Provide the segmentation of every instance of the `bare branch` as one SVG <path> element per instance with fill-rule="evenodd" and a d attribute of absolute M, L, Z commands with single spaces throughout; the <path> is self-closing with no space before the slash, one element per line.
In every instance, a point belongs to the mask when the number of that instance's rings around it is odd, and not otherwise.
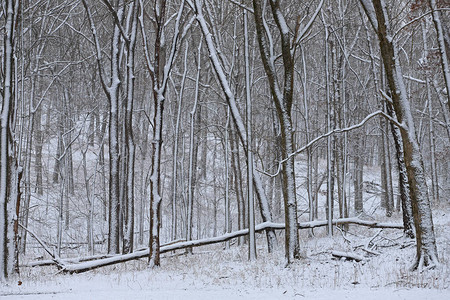
<path fill-rule="evenodd" d="M 405 130 L 405 126 L 401 124 L 396 120 L 384 112 L 380 110 L 367 115 L 360 123 L 344 128 L 337 128 L 317 137 L 304 146 L 298 149 L 287 157 L 280 161 L 279 160 L 277 172 L 273 174 L 271 174 L 265 171 L 257 169 L 257 171 L 263 174 L 268 176 L 273 177 L 277 176 L 281 170 L 282 164 L 292 157 L 299 154 L 307 149 L 322 139 L 327 137 L 333 134 L 340 133 L 349 132 L 349 131 L 357 129 L 361 127 L 371 119 L 375 117 L 380 115 L 386 118 L 400 128 Z"/>

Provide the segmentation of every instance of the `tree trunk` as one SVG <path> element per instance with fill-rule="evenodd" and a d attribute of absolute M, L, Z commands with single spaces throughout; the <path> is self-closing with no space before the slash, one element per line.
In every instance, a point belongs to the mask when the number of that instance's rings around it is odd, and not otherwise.
<path fill-rule="evenodd" d="M 404 228 L 404 233 L 411 238 L 415 238 L 414 229 L 414 222 L 412 210 L 412 205 L 410 195 L 410 190 L 406 166 L 404 158 L 404 153 L 401 133 L 398 127 L 391 123 L 391 129 L 393 136 L 396 149 L 397 166 L 399 171 L 399 176 L 398 183 L 400 195 Z M 391 104 L 387 105 L 387 110 L 390 115 L 395 118 L 395 115 Z"/>
<path fill-rule="evenodd" d="M 285 243 L 285 253 L 287 264 L 293 260 L 300 257 L 299 248 L 298 231 L 295 225 L 297 221 L 297 203 L 295 177 L 294 156 L 290 156 L 294 151 L 294 147 L 293 126 L 291 116 L 292 103 L 293 99 L 294 65 L 294 59 L 291 51 L 292 47 L 289 32 L 285 30 L 287 26 L 278 1 L 270 1 L 272 14 L 281 37 L 281 42 L 284 76 L 284 87 L 281 91 L 278 81 L 274 64 L 274 60 L 269 50 L 269 44 L 263 22 L 263 10 L 261 1 L 255 0 L 253 2 L 254 16 L 260 52 L 266 74 L 277 113 L 281 128 L 281 154 L 284 161 L 281 169 L 283 188 L 283 194 L 286 226 Z"/>
<path fill-rule="evenodd" d="M 399 59 L 398 49 L 392 34 L 385 4 L 383 0 L 372 0 L 373 7 L 369 5 L 367 1 L 360 0 L 378 36 L 386 76 L 389 88 L 392 96 L 393 106 L 399 123 L 403 125 L 401 132 L 404 149 L 404 156 L 410 187 L 410 195 L 412 203 L 412 209 L 415 223 L 417 244 L 416 247 L 416 257 L 412 269 L 421 269 L 425 266 L 433 266 L 438 264 L 438 258 L 430 204 L 427 189 L 422 158 L 411 111 L 410 103 L 407 97 L 404 81 Z"/>
<path fill-rule="evenodd" d="M 427 96 L 428 105 L 429 137 L 430 155 L 431 159 L 430 164 L 431 182 L 432 202 L 439 204 L 439 188 L 437 172 L 436 163 L 436 158 L 435 151 L 436 153 L 435 137 L 434 126 L 432 118 L 433 116 L 433 110 L 431 88 L 431 83 L 430 79 L 432 76 L 429 71 L 427 57 L 428 59 L 428 45 L 426 33 L 427 33 L 428 29 L 425 23 L 422 21 L 422 36 L 424 47 L 424 51 L 423 56 L 425 63 L 427 66 L 425 69 L 425 76 Z M 434 0 L 429 1 L 434 3 Z"/>
<path fill-rule="evenodd" d="M 225 96 L 231 111 L 233 121 L 237 129 L 238 134 L 244 149 L 245 153 L 247 153 L 247 149 L 246 130 L 242 120 L 242 118 L 237 107 L 234 95 L 231 91 L 231 88 L 219 59 L 217 51 L 213 41 L 212 36 L 202 12 L 202 5 L 199 0 L 195 0 L 195 10 L 196 16 L 206 42 L 210 57 L 211 64 L 213 65 L 215 72 Z M 255 190 L 259 204 L 261 215 L 263 221 L 271 221 L 272 218 L 267 198 L 259 174 L 255 172 L 253 178 L 253 183 L 255 186 Z M 274 231 L 269 229 L 266 233 L 268 244 L 268 251 L 271 252 L 277 245 L 276 235 Z"/>
<path fill-rule="evenodd" d="M 3 80 L 2 85 L 2 103 L 0 119 L 0 159 L 1 163 L 0 170 L 0 283 L 6 281 L 13 273 L 15 249 L 14 248 L 14 219 L 18 217 L 16 216 L 17 186 L 17 164 L 13 144 L 15 139 L 11 134 L 13 129 L 9 126 L 13 124 L 15 104 L 14 85 L 14 36 L 15 31 L 14 24 L 17 13 L 18 3 L 12 0 L 7 0 L 4 6 L 6 15 L 5 17 L 6 21 L 4 28 L 4 53 L 2 65 Z"/>
<path fill-rule="evenodd" d="M 253 168 L 253 159 L 252 116 L 251 95 L 250 74 L 248 32 L 248 21 L 247 12 L 245 9 L 243 13 L 244 29 L 244 39 L 245 73 L 246 106 L 247 120 L 247 183 L 253 182 L 252 181 L 254 169 Z M 256 260 L 257 256 L 256 248 L 255 229 L 254 195 L 253 184 L 248 184 L 247 194 L 248 212 L 249 243 L 249 260 Z"/>
<path fill-rule="evenodd" d="M 437 7 L 436 0 L 430 0 L 428 1 L 431 11 L 432 9 L 432 15 L 437 35 L 438 45 L 440 54 L 441 62 L 442 69 L 446 86 L 447 93 L 447 101 L 448 109 L 450 112 L 450 74 L 449 57 L 447 57 L 447 53 L 446 48 L 443 27 L 441 20 L 441 12 L 437 11 Z"/>
<path fill-rule="evenodd" d="M 359 215 L 364 212 L 363 199 L 363 189 L 364 191 L 363 182 L 363 171 L 364 161 L 361 156 L 363 152 L 362 145 L 363 146 L 361 133 L 357 133 L 355 136 L 354 155 L 354 171 L 354 205 L 355 215 Z"/>
<path fill-rule="evenodd" d="M 195 84 L 195 91 L 194 102 L 193 107 L 190 113 L 190 128 L 189 151 L 189 159 L 188 182 L 188 189 L 187 222 L 186 239 L 187 241 L 192 240 L 193 218 L 193 207 L 195 187 L 196 183 L 197 171 L 197 164 L 198 144 L 195 140 L 195 134 L 198 129 L 199 124 L 201 119 L 200 114 L 197 110 L 199 99 L 199 87 L 200 83 L 201 63 L 201 52 L 202 42 L 200 41 L 197 51 L 198 51 L 197 63 L 197 72 Z M 192 254 L 192 249 L 188 248 L 188 252 Z"/>
<path fill-rule="evenodd" d="M 129 34 L 129 42 L 127 56 L 127 92 L 126 101 L 125 124 L 125 139 L 127 164 L 126 177 L 127 181 L 126 196 L 126 219 L 124 224 L 123 253 L 129 253 L 133 252 L 134 237 L 135 209 L 135 195 L 134 191 L 135 183 L 135 146 L 133 130 L 133 111 L 135 92 L 135 49 L 136 45 L 138 4 L 135 0 L 130 7 L 131 13 L 131 26 Z"/>

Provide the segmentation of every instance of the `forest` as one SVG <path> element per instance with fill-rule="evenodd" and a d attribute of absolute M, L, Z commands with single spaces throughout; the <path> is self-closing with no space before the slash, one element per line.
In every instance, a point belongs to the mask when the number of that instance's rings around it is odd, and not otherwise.
<path fill-rule="evenodd" d="M 450 289 L 450 201 L 449 157 L 450 131 L 450 1 L 444 0 L 7 0 L 2 0 L 0 10 L 0 96 L 1 100 L 0 167 L 0 284 L 7 288 L 0 296 L 22 295 L 18 286 L 41 276 L 63 280 L 69 276 L 121 274 L 134 269 L 133 276 L 148 276 L 139 272 L 171 277 L 174 267 L 183 265 L 184 274 L 193 280 L 207 269 L 247 268 L 244 275 L 255 280 L 251 272 L 276 273 L 280 282 L 288 282 L 296 271 L 316 278 L 320 272 L 332 274 L 324 286 L 339 289 L 347 273 L 350 286 L 361 285 L 379 266 L 378 278 L 389 272 L 387 265 L 399 272 L 396 287 Z M 35 296 L 44 283 L 35 283 L 38 287 L 24 285 L 25 292 Z M 191 288 L 183 298 L 202 298 Z M 237 280 L 234 272 L 216 280 Z M 205 298 L 224 296 L 221 283 L 216 293 Z M 312 266 L 331 262 L 330 270 Z M 256 281 L 262 286 L 269 286 L 268 281 Z M 158 299 L 167 294 L 148 294 Z M 393 283 L 382 282 L 377 285 L 386 287 Z M 301 282 L 292 278 L 292 287 Z"/>

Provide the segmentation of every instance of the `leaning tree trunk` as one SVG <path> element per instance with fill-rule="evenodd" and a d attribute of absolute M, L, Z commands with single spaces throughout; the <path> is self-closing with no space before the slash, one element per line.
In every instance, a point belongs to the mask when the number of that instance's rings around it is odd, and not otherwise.
<path fill-rule="evenodd" d="M 194 8 L 196 16 L 204 37 L 208 49 L 210 60 L 226 98 L 227 102 L 230 107 L 231 116 L 236 127 L 236 131 L 240 139 L 246 155 L 247 155 L 247 143 L 246 130 L 237 106 L 235 97 L 231 90 L 231 86 L 227 79 L 223 68 L 219 60 L 219 54 L 213 41 L 212 36 L 202 11 L 202 1 L 196 0 L 194 4 Z M 263 187 L 261 178 L 257 172 L 253 172 L 253 182 L 260 209 L 261 217 L 264 222 L 272 222 L 272 217 L 267 198 Z M 275 231 L 269 228 L 266 232 L 268 251 L 271 252 L 277 247 L 277 243 Z"/>
<path fill-rule="evenodd" d="M 403 79 L 403 76 L 400 64 L 398 49 L 393 36 L 388 17 L 386 5 L 384 0 L 372 0 L 373 7 L 367 0 L 360 0 L 377 34 L 381 51 L 385 73 L 392 98 L 393 106 L 399 122 L 402 126 L 401 131 L 404 149 L 404 156 L 410 188 L 410 195 L 412 203 L 412 209 L 416 231 L 416 257 L 411 269 L 420 269 L 426 266 L 433 266 L 438 264 L 438 256 L 432 218 L 432 214 L 428 194 L 422 158 L 418 141 L 410 104 Z"/>

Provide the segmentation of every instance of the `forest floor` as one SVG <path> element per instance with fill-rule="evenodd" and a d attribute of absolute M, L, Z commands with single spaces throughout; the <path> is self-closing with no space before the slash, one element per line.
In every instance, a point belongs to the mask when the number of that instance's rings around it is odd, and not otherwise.
<path fill-rule="evenodd" d="M 365 299 L 450 299 L 450 208 L 446 206 L 434 207 L 433 216 L 439 257 L 441 265 L 432 270 L 409 272 L 409 267 L 413 261 L 415 253 L 415 242 L 404 237 L 399 229 L 372 229 L 352 225 L 345 236 L 337 229 L 332 238 L 328 237 L 324 228 L 315 229 L 313 238 L 309 237 L 309 230 L 301 230 L 300 241 L 302 258 L 285 268 L 282 242 L 284 237 L 279 233 L 280 248 L 273 254 L 266 253 L 264 235 L 258 236 L 258 259 L 250 263 L 247 258 L 247 247 L 233 244 L 230 249 L 226 250 L 223 243 L 194 249 L 194 255 L 185 255 L 182 251 L 163 255 L 161 267 L 156 269 L 148 269 L 145 259 L 138 260 L 106 267 L 80 274 L 71 275 L 59 273 L 55 267 L 25 267 L 21 269 L 20 278 L 0 287 L 0 299 L 215 299 Z M 357 262 L 333 258 L 331 254 L 333 250 L 351 252 L 365 257 L 363 261 Z M 401 222 L 401 215 L 397 214 L 391 218 L 377 221 L 394 222 Z"/>

